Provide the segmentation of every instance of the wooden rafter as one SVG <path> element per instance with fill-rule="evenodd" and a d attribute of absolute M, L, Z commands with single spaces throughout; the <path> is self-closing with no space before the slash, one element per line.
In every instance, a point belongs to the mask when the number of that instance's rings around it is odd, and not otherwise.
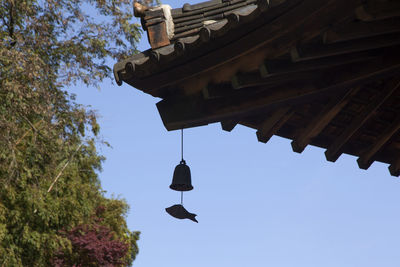
<path fill-rule="evenodd" d="M 395 159 L 394 163 L 390 164 L 390 166 L 388 168 L 391 175 L 394 176 L 399 177 L 400 175 L 400 157 L 399 157 Z M 397 156 L 399 156 L 398 154 Z"/>
<path fill-rule="evenodd" d="M 227 120 L 225 121 L 221 121 L 221 125 L 222 129 L 229 132 L 233 130 L 238 123 L 238 121 L 236 120 Z"/>
<path fill-rule="evenodd" d="M 379 136 L 374 144 L 358 158 L 357 162 L 360 168 L 363 169 L 368 169 L 371 165 L 373 162 L 373 157 L 396 133 L 400 128 L 400 116 L 397 116 L 397 119 Z"/>
<path fill-rule="evenodd" d="M 256 133 L 258 141 L 260 142 L 267 143 L 272 136 L 284 125 L 294 112 L 291 112 L 289 107 L 283 107 L 285 108 L 278 109 L 268 116 L 261 124 L 259 128 Z"/>
<path fill-rule="evenodd" d="M 363 125 L 367 120 L 373 116 L 376 110 L 397 90 L 398 86 L 398 79 L 395 79 L 385 85 L 385 86 L 381 93 L 372 101 L 368 104 L 365 108 L 351 123 L 342 133 L 328 148 L 325 152 L 326 157 L 328 161 L 335 162 L 339 158 L 343 151 L 343 147 L 349 140 Z"/>
<path fill-rule="evenodd" d="M 315 116 L 307 126 L 299 135 L 295 137 L 291 143 L 293 151 L 296 152 L 301 153 L 310 142 L 312 138 L 316 137 L 331 121 L 342 109 L 358 91 L 361 88 L 355 87 L 340 97 L 333 97 L 332 101 L 318 114 L 320 115 Z"/>

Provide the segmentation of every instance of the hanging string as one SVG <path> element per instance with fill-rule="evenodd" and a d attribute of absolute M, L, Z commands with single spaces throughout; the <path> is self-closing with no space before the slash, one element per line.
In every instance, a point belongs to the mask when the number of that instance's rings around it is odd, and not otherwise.
<path fill-rule="evenodd" d="M 181 159 L 183 162 L 183 127 L 181 130 Z"/>
<path fill-rule="evenodd" d="M 181 130 L 181 161 L 184 161 L 183 156 L 183 127 Z M 183 205 L 183 191 L 181 191 L 181 205 Z"/>

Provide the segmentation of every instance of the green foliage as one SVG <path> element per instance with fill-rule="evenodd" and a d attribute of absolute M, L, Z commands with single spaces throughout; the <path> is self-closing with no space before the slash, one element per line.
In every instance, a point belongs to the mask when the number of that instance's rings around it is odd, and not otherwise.
<path fill-rule="evenodd" d="M 105 198 L 96 173 L 101 170 L 101 162 L 105 159 L 96 152 L 97 137 L 99 130 L 95 113 L 74 102 L 74 98 L 64 90 L 68 85 L 79 83 L 95 86 L 105 78 L 111 76 L 111 69 L 105 64 L 108 59 L 118 59 L 136 52 L 136 43 L 140 37 L 139 25 L 132 22 L 132 0 L 0 0 L 0 231 L 0 266 L 51 266 L 51 260 L 58 251 L 63 250 L 65 256 L 72 255 L 71 241 L 59 231 L 67 231 L 79 225 L 95 223 L 93 218 L 99 207 L 104 207 L 101 224 L 112 230 L 115 238 L 129 244 L 129 250 L 123 261 L 131 263 L 137 252 L 138 233 L 129 231 L 124 217 L 128 208 L 124 200 Z"/>

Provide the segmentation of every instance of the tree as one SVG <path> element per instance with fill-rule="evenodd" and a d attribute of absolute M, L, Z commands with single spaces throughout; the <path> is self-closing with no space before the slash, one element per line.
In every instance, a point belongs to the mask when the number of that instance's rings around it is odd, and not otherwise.
<path fill-rule="evenodd" d="M 69 266 L 84 266 L 86 267 L 107 266 L 111 265 L 116 266 L 126 265 L 128 263 L 125 256 L 129 250 L 130 244 L 119 240 L 115 239 L 114 231 L 107 226 L 101 225 L 104 220 L 102 216 L 105 212 L 105 207 L 100 205 L 97 209 L 96 215 L 92 224 L 82 224 L 75 227 L 68 231 L 64 231 L 64 235 L 71 241 L 72 249 L 72 253 L 66 252 L 60 250 L 53 259 L 53 262 L 56 267 Z M 136 237 L 133 237 L 132 241 L 136 241 Z M 133 253 L 137 252 L 135 249 Z M 138 249 L 135 245 L 134 248 Z"/>
<path fill-rule="evenodd" d="M 128 231 L 125 218 L 128 207 L 123 200 L 105 198 L 97 176 L 104 158 L 97 153 L 96 146 L 101 141 L 98 135 L 99 129 L 94 112 L 76 103 L 73 95 L 69 95 L 66 90 L 71 84 L 82 84 L 93 87 L 106 78 L 111 77 L 111 70 L 106 63 L 113 59 L 120 59 L 136 52 L 136 46 L 141 32 L 138 24 L 132 22 L 132 0 L 1 0 L 0 7 L 0 266 L 52 266 L 62 255 L 66 263 L 78 266 L 79 262 L 72 261 L 84 256 L 82 251 L 74 240 L 77 228 L 89 235 L 99 232 L 104 236 L 98 240 L 120 245 L 121 256 L 108 266 L 130 265 L 137 252 L 136 242 L 140 233 Z"/>

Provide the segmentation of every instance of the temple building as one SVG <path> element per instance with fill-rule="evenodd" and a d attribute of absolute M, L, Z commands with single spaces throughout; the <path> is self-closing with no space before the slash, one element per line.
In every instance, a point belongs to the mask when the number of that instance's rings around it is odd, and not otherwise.
<path fill-rule="evenodd" d="M 148 94 L 162 99 L 156 106 L 168 131 L 220 122 L 223 130 L 231 131 L 239 124 L 255 129 L 258 141 L 265 143 L 274 135 L 290 139 L 294 151 L 300 153 L 309 145 L 325 148 L 326 160 L 334 162 L 344 153 L 356 156 L 359 168 L 368 169 L 375 160 L 388 164 L 390 173 L 396 177 L 400 174 L 400 2 L 396 0 L 213 0 L 192 5 L 184 4 L 182 8 L 171 9 L 167 4 L 150 8 L 135 2 L 135 15 L 140 17 L 142 25 L 146 31 L 151 48 L 115 64 L 114 73 L 117 84 L 126 83 Z"/>

